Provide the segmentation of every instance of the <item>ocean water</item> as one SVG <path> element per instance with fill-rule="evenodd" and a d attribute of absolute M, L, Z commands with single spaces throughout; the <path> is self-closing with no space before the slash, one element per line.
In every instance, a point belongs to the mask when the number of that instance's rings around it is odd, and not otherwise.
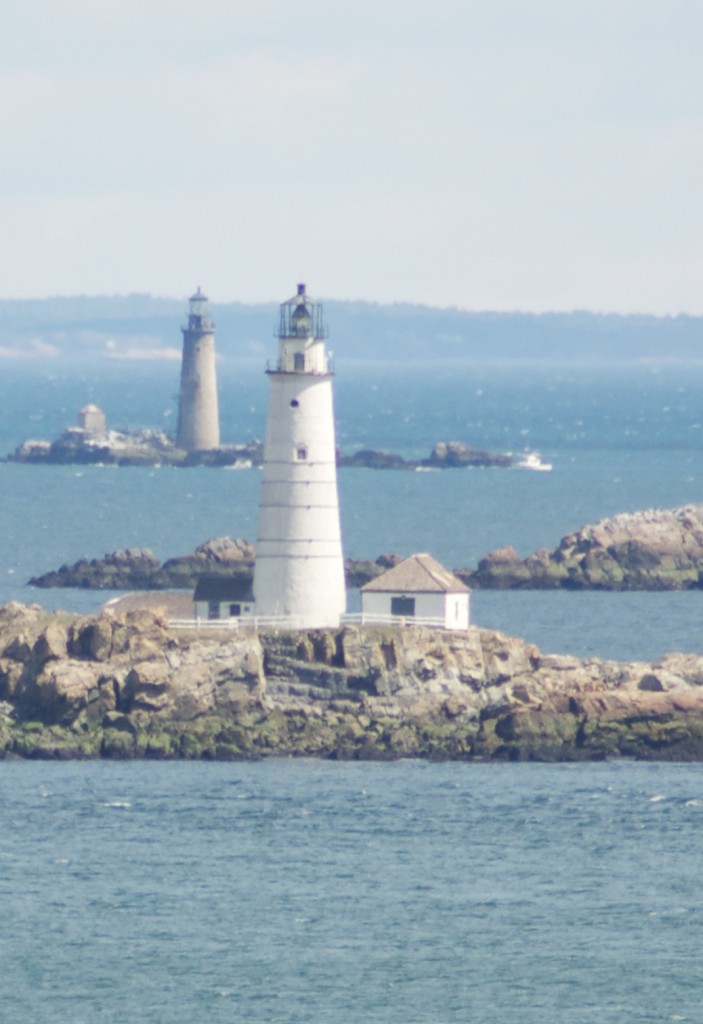
<path fill-rule="evenodd" d="M 550 474 L 511 469 L 392 473 L 348 468 L 339 474 L 345 553 L 356 558 L 429 551 L 450 567 L 473 565 L 488 551 L 509 543 L 523 556 L 540 547 L 553 547 L 565 533 L 619 512 L 700 502 L 703 494 L 703 365 L 564 367 L 556 365 L 504 367 L 460 363 L 435 370 L 413 365 L 401 368 L 383 363 L 338 365 L 335 386 L 338 441 L 344 451 L 376 446 L 411 456 L 427 455 L 437 440 L 462 440 L 493 451 L 537 451 L 554 466 Z M 106 595 L 68 591 L 35 591 L 25 585 L 30 577 L 82 557 L 97 557 L 120 547 L 149 547 L 161 558 L 188 552 L 205 539 L 226 534 L 255 540 L 259 471 L 38 467 L 0 464 L 0 600 L 38 600 L 46 606 L 95 611 Z M 625 659 L 654 660 L 670 650 L 700 650 L 703 594 L 477 593 L 473 597 L 473 621 L 530 639 L 544 650 Z M 9 452 L 27 436 L 53 438 L 75 420 L 77 409 L 90 400 L 101 404 L 112 426 L 157 426 L 173 430 L 178 363 L 145 363 L 89 366 L 8 364 L 2 380 L 3 412 L 0 421 L 0 452 Z M 263 435 L 268 382 L 260 367 L 224 360 L 219 373 L 223 440 L 235 442 Z"/>
<path fill-rule="evenodd" d="M 611 763 L 593 765 L 350 763 L 274 760 L 255 764 L 143 763 L 1 763 L 0 768 L 0 1021 L 4 1024 L 234 1024 L 663 1024 L 701 1020 L 703 909 L 700 880 L 703 779 L 698 765 Z M 429 550 L 451 567 L 472 563 L 492 548 L 510 543 L 523 555 L 586 523 L 622 511 L 702 500 L 701 402 L 703 366 L 591 369 L 457 365 L 450 371 L 380 365 L 337 367 L 338 440 L 345 451 L 369 445 L 421 456 L 439 439 L 459 439 L 493 450 L 537 450 L 555 467 L 551 473 L 493 470 L 399 473 L 346 470 L 339 475 L 345 547 L 355 557 Z M 183 553 L 211 536 L 255 536 L 259 472 L 0 466 L 0 600 L 26 600 L 89 611 L 108 595 L 29 589 L 29 575 L 122 546 L 149 546 L 160 557 Z M 653 659 L 668 650 L 702 650 L 703 594 L 523 593 L 475 593 L 474 620 L 535 641 L 545 650 Z M 55 437 L 88 400 L 104 406 L 112 425 L 172 425 L 178 366 L 145 363 L 101 368 L 7 365 L 1 378 L 0 453 L 29 436 Z M 223 363 L 220 374 L 224 440 L 262 435 L 267 383 L 259 368 Z"/>
<path fill-rule="evenodd" d="M 701 1020 L 703 913 L 700 866 L 703 783 L 698 766 L 620 763 L 567 765 L 377 764 L 275 760 L 256 764 L 132 763 L 4 763 L 0 772 L 0 854 L 3 927 L 0 931 L 0 1016 L 4 1024 L 190 1024 L 199 1020 L 213 1024 L 437 1024 L 665 1024 Z"/>

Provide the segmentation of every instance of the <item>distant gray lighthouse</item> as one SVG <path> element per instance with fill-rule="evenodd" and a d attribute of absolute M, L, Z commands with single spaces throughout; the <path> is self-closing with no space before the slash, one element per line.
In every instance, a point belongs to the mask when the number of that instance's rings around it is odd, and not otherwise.
<path fill-rule="evenodd" d="M 189 298 L 188 324 L 183 329 L 183 347 L 176 446 L 188 452 L 218 448 L 220 444 L 219 416 L 215 360 L 214 325 L 209 314 L 207 297 L 199 289 Z"/>
<path fill-rule="evenodd" d="M 321 305 L 311 301 L 301 283 L 295 296 L 280 306 L 279 348 L 277 362 L 267 370 L 270 383 L 254 580 L 255 615 L 277 618 L 290 628 L 337 627 L 345 610 L 346 598 L 336 474 L 336 455 L 331 366 L 326 347 Z"/>

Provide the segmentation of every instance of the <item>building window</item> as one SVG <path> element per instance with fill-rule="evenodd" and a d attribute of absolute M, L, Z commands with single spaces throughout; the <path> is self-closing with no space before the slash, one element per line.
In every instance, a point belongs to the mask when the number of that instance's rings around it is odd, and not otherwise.
<path fill-rule="evenodd" d="M 242 612 L 241 604 L 237 603 L 229 604 L 229 617 L 239 617 Z"/>
<path fill-rule="evenodd" d="M 305 357 L 304 353 L 295 352 L 294 355 L 294 371 L 301 372 L 305 370 Z"/>
<path fill-rule="evenodd" d="M 415 599 L 411 597 L 401 596 L 391 598 L 391 615 L 401 617 L 415 617 Z"/>
<path fill-rule="evenodd" d="M 296 450 L 296 459 L 299 461 L 303 461 L 307 460 L 308 455 L 308 451 L 306 446 L 300 445 Z"/>
<path fill-rule="evenodd" d="M 220 607 L 219 602 L 215 601 L 208 601 L 208 620 L 216 620 L 220 618 Z"/>

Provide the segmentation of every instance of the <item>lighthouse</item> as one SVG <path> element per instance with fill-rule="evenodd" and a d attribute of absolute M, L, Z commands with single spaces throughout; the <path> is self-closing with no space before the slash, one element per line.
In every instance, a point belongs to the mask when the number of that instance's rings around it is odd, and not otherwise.
<path fill-rule="evenodd" d="M 182 328 L 183 345 L 176 447 L 189 452 L 219 448 L 220 440 L 218 400 L 217 393 L 215 359 L 214 325 L 209 314 L 207 298 L 198 286 L 196 293 L 190 297 L 187 326 Z"/>
<path fill-rule="evenodd" d="M 276 618 L 289 628 L 338 627 L 346 602 L 336 470 L 336 457 L 331 363 L 326 350 L 322 306 L 307 297 L 304 284 L 300 284 L 294 297 L 281 305 L 277 361 L 266 370 L 270 383 L 254 579 L 255 615 Z"/>

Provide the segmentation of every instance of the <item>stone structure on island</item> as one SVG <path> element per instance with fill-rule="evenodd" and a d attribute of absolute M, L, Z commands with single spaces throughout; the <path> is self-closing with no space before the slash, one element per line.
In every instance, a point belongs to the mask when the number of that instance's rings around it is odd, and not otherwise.
<path fill-rule="evenodd" d="M 104 437 L 106 433 L 106 415 L 96 404 L 90 403 L 80 409 L 78 415 L 78 427 L 86 433 L 94 437 Z"/>
<path fill-rule="evenodd" d="M 270 382 L 254 580 L 255 614 L 259 617 L 274 618 L 290 628 L 337 627 L 346 608 L 346 598 L 337 484 L 331 360 L 326 348 L 322 307 L 307 296 L 304 283 L 299 285 L 295 296 L 281 305 L 278 333 L 278 355 L 274 364 L 266 369 Z"/>
<path fill-rule="evenodd" d="M 214 325 L 209 313 L 207 298 L 199 288 L 190 298 L 187 325 L 182 328 L 183 345 L 176 446 L 186 452 L 206 451 L 218 448 L 220 444 L 219 411 L 216 378 Z"/>
<path fill-rule="evenodd" d="M 468 586 L 427 553 L 418 553 L 407 558 L 361 587 L 362 621 L 418 620 L 424 624 L 443 629 L 468 629 L 470 611 L 469 607 L 470 593 Z"/>

